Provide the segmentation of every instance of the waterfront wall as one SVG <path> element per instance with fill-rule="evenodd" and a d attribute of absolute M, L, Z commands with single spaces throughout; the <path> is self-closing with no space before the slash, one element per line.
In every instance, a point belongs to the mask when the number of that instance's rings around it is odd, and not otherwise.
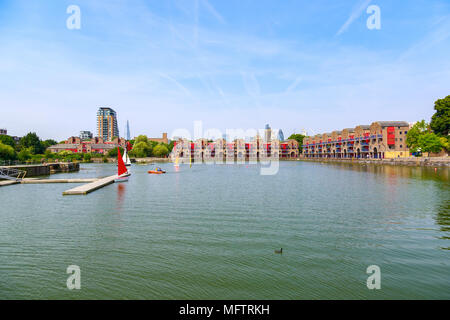
<path fill-rule="evenodd" d="M 22 165 L 9 166 L 7 167 L 26 171 L 26 177 L 41 176 L 48 175 L 56 173 L 65 172 L 74 172 L 79 171 L 80 167 L 79 168 L 79 163 L 51 163 L 49 164 Z"/>
<path fill-rule="evenodd" d="M 381 159 L 346 159 L 324 158 L 300 158 L 301 161 L 324 162 L 336 162 L 351 163 L 368 164 L 391 165 L 396 165 L 419 166 L 433 166 L 438 167 L 445 166 L 450 167 L 450 157 L 411 157 L 407 158 Z"/>

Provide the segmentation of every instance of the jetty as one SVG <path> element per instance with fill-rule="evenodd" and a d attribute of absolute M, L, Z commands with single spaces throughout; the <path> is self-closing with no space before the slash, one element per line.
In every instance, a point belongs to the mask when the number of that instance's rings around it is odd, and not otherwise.
<path fill-rule="evenodd" d="M 25 184 L 40 184 L 61 183 L 89 183 L 94 182 L 100 180 L 97 178 L 91 178 L 85 179 L 87 178 L 81 179 L 43 179 L 29 178 L 25 178 L 20 181 L 20 183 Z"/>
<path fill-rule="evenodd" d="M 98 189 L 115 182 L 113 181 L 119 177 L 116 173 L 116 175 L 111 176 L 96 180 L 96 181 L 80 186 L 74 188 L 63 192 L 63 195 L 85 195 Z"/>
<path fill-rule="evenodd" d="M 5 186 L 17 184 L 21 183 L 19 182 L 21 181 L 11 180 L 0 180 L 0 187 Z"/>

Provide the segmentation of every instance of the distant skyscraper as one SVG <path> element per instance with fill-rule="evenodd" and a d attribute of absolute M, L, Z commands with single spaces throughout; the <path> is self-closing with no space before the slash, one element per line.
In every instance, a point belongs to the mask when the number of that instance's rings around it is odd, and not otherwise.
<path fill-rule="evenodd" d="M 280 129 L 279 128 L 278 135 L 278 140 L 280 141 L 284 141 L 284 135 L 282 130 Z"/>
<path fill-rule="evenodd" d="M 269 125 L 270 124 L 266 124 L 265 129 L 265 141 L 267 142 L 271 141 L 272 131 Z"/>
<path fill-rule="evenodd" d="M 93 138 L 93 134 L 89 131 L 80 131 L 80 136 L 79 136 L 81 140 L 88 140 Z"/>
<path fill-rule="evenodd" d="M 119 131 L 117 121 L 117 115 L 114 110 L 110 108 L 100 107 L 97 114 L 97 131 L 98 137 L 102 138 L 106 141 L 111 141 L 114 136 L 119 137 Z"/>
<path fill-rule="evenodd" d="M 130 140 L 130 133 L 129 122 L 127 119 L 127 129 L 126 130 L 127 134 L 126 139 L 129 140 Z"/>

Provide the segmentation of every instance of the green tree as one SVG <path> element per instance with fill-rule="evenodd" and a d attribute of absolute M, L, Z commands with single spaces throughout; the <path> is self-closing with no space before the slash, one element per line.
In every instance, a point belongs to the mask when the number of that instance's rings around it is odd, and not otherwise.
<path fill-rule="evenodd" d="M 29 160 L 32 156 L 33 152 L 32 153 L 33 149 L 32 147 L 27 147 L 29 148 L 22 148 L 18 154 L 17 155 L 18 160 L 23 161 Z"/>
<path fill-rule="evenodd" d="M 135 139 L 134 143 L 136 144 L 140 142 L 150 143 L 149 142 L 148 137 L 145 135 L 140 135 Z"/>
<path fill-rule="evenodd" d="M 58 143 L 58 142 L 52 139 L 48 139 L 44 141 L 42 141 L 43 148 L 44 147 L 46 149 L 53 145 L 59 144 Z"/>
<path fill-rule="evenodd" d="M 14 148 L 11 146 L 0 142 L 0 159 L 3 160 L 15 160 L 16 156 L 16 154 Z"/>
<path fill-rule="evenodd" d="M 73 154 L 73 152 L 69 150 L 64 150 L 59 152 L 58 151 L 57 155 L 59 159 L 67 158 L 69 156 Z"/>
<path fill-rule="evenodd" d="M 118 155 L 118 149 L 116 148 L 114 148 L 109 151 L 108 150 L 107 156 L 112 158 L 116 158 Z M 124 153 L 124 148 L 120 147 L 119 148 L 122 156 Z"/>
<path fill-rule="evenodd" d="M 42 154 L 45 150 L 44 146 L 39 138 L 36 134 L 37 133 L 32 133 L 30 132 L 25 136 L 21 138 L 19 142 L 20 148 L 20 149 L 25 148 L 32 148 L 28 150 L 33 154 Z"/>
<path fill-rule="evenodd" d="M 158 144 L 160 145 L 155 146 L 153 150 L 153 155 L 159 157 L 163 157 L 169 154 L 169 150 L 168 149 L 165 145 L 161 144 Z"/>
<path fill-rule="evenodd" d="M 8 145 L 14 148 L 16 147 L 16 143 L 12 137 L 8 135 L 0 135 L 0 143 L 2 143 L 6 145 Z"/>
<path fill-rule="evenodd" d="M 299 149 L 301 153 L 303 149 L 302 147 L 303 143 L 303 138 L 304 140 L 305 136 L 301 134 L 294 134 L 290 135 L 288 139 L 292 139 L 296 140 L 299 144 Z"/>
<path fill-rule="evenodd" d="M 173 140 L 171 140 L 167 146 L 167 147 L 169 151 L 169 153 L 172 152 L 174 145 L 175 141 Z"/>
<path fill-rule="evenodd" d="M 406 143 L 411 152 L 415 153 L 418 152 L 419 148 L 421 148 L 419 140 L 422 135 L 427 131 L 428 126 L 424 119 L 423 121 L 416 122 L 410 130 L 409 128 L 406 139 Z"/>
<path fill-rule="evenodd" d="M 442 141 L 441 143 L 440 137 L 439 137 L 435 134 L 434 133 L 426 132 L 419 137 L 419 145 L 421 149 L 422 152 L 426 152 L 439 153 L 443 148 Z"/>
<path fill-rule="evenodd" d="M 45 156 L 45 158 L 49 159 L 53 159 L 54 157 L 54 153 L 49 150 L 46 150 L 44 154 Z"/>
<path fill-rule="evenodd" d="M 135 144 L 132 151 L 133 152 L 132 155 L 139 158 L 142 158 L 146 157 L 151 156 L 152 152 L 152 146 L 148 144 L 148 142 L 141 141 L 136 143 Z"/>
<path fill-rule="evenodd" d="M 432 117 L 430 124 L 431 129 L 438 135 L 447 136 L 450 130 L 450 94 L 448 96 L 442 99 L 438 99 L 435 103 L 434 109 L 436 110 L 435 114 Z"/>
<path fill-rule="evenodd" d="M 91 162 L 92 155 L 89 153 L 87 153 L 83 155 L 83 161 L 86 162 Z"/>
<path fill-rule="evenodd" d="M 440 137 L 441 143 L 444 149 L 447 149 L 445 150 L 450 151 L 450 136 L 446 136 L 448 137 Z"/>

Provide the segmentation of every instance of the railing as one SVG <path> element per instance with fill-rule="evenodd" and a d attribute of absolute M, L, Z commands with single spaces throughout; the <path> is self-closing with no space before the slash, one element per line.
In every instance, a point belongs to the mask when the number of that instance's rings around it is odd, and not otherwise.
<path fill-rule="evenodd" d="M 57 161 L 50 159 L 44 162 L 43 162 L 40 160 L 29 160 L 25 161 L 13 160 L 0 160 L 0 167 L 3 166 L 9 166 L 28 165 L 32 165 L 48 163 L 74 162 L 74 163 L 79 162 L 81 162 L 76 160 L 70 161 L 71 160 L 63 161 Z"/>
<path fill-rule="evenodd" d="M 15 180 L 19 180 L 24 178 L 26 174 L 26 171 L 22 170 L 15 169 L 7 167 L 0 167 L 0 179 Z"/>

